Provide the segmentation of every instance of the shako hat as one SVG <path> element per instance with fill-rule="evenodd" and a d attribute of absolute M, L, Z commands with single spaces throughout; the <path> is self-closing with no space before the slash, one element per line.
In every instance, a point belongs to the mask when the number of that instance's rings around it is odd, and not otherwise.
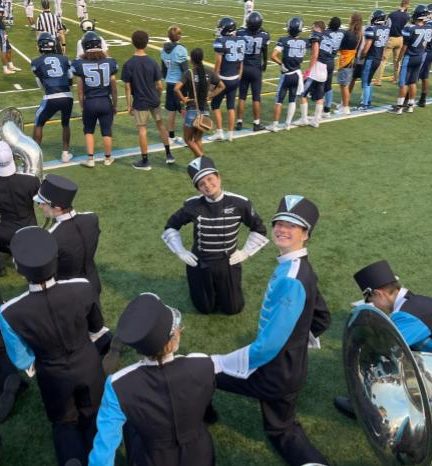
<path fill-rule="evenodd" d="M 181 319 L 181 315 L 179 311 L 168 306 L 163 303 L 158 296 L 152 293 L 143 293 L 132 300 L 125 309 L 119 319 L 116 334 L 122 342 L 132 347 L 139 353 L 149 356 L 153 356 L 162 351 L 165 345 L 171 337 L 174 330 L 180 325 Z"/>
<path fill-rule="evenodd" d="M 16 166 L 13 158 L 13 154 L 11 149 L 9 145 L 4 141 L 0 141 L 0 177 L 7 177 L 13 175 L 16 171 Z"/>
<path fill-rule="evenodd" d="M 280 202 L 278 209 L 272 220 L 272 224 L 279 220 L 290 222 L 307 229 L 310 236 L 319 218 L 319 211 L 317 207 L 313 202 L 302 196 L 289 194 L 283 197 Z"/>
<path fill-rule="evenodd" d="M 380 288 L 393 282 L 398 281 L 398 277 L 393 272 L 389 264 L 386 260 L 382 260 L 373 263 L 363 268 L 354 274 L 353 278 L 357 283 L 363 295 L 369 295 L 374 290 Z"/>
<path fill-rule="evenodd" d="M 204 178 L 203 177 L 212 173 L 218 173 L 218 172 L 212 159 L 203 155 L 202 157 L 198 157 L 193 160 L 189 163 L 187 168 L 189 176 L 192 180 L 192 183 L 196 186 L 200 179 Z"/>
<path fill-rule="evenodd" d="M 10 243 L 10 250 L 17 268 L 18 273 L 24 276 L 29 282 L 36 283 L 41 283 L 49 279 L 55 275 L 57 268 L 58 247 L 55 237 L 46 230 L 36 226 L 29 226 L 18 230 L 14 235 Z"/>
<path fill-rule="evenodd" d="M 37 203 L 42 203 L 51 205 L 53 207 L 60 207 L 64 209 L 72 206 L 72 202 L 79 187 L 72 181 L 62 176 L 52 174 L 48 174 L 42 183 L 37 194 L 32 199 Z"/>

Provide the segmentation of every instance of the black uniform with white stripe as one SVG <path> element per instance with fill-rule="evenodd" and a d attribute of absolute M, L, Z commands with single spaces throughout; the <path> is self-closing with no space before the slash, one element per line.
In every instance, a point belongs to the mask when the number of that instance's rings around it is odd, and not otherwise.
<path fill-rule="evenodd" d="M 250 201 L 245 197 L 229 192 L 223 192 L 221 196 L 214 201 L 204 196 L 192 197 L 185 202 L 184 206 L 170 217 L 165 228 L 172 228 L 176 230 L 189 223 L 193 222 L 194 226 L 193 236 L 194 240 L 192 251 L 199 259 L 197 267 L 187 266 L 187 273 L 191 298 L 196 308 L 203 313 L 209 313 L 217 309 L 228 314 L 234 314 L 240 312 L 244 305 L 244 299 L 241 287 L 241 264 L 229 265 L 229 257 L 237 249 L 238 234 L 242 222 L 252 231 L 265 236 L 266 230 L 261 219 L 254 210 Z"/>

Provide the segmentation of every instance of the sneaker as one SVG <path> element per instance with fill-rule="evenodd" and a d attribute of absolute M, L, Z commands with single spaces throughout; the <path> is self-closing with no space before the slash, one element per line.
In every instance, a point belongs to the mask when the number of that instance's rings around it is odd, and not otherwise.
<path fill-rule="evenodd" d="M 94 168 L 95 166 L 95 160 L 93 159 L 88 159 L 88 160 L 81 162 L 80 165 L 89 168 Z"/>
<path fill-rule="evenodd" d="M 8 66 L 8 70 L 9 69 L 16 72 L 17 71 L 22 71 L 22 69 L 18 67 L 17 67 L 14 65 L 10 66 Z"/>
<path fill-rule="evenodd" d="M 426 101 L 421 99 L 417 102 L 417 106 L 422 108 L 426 106 Z"/>
<path fill-rule="evenodd" d="M 404 110 L 408 113 L 413 113 L 414 109 L 414 107 L 411 103 L 411 105 L 408 105 Z"/>
<path fill-rule="evenodd" d="M 370 106 L 368 105 L 359 105 L 356 109 L 357 111 L 366 112 L 370 109 Z"/>
<path fill-rule="evenodd" d="M 145 170 L 148 171 L 152 169 L 152 168 L 148 159 L 144 161 L 144 160 L 141 159 L 132 163 L 133 168 L 141 170 Z"/>
<path fill-rule="evenodd" d="M 315 118 L 314 118 L 309 122 L 309 126 L 316 128 L 318 128 L 320 124 L 319 125 L 319 121 Z"/>
<path fill-rule="evenodd" d="M 309 120 L 306 118 L 301 118 L 293 122 L 293 125 L 298 126 L 307 126 L 309 124 Z"/>
<path fill-rule="evenodd" d="M 3 386 L 3 391 L 0 397 L 0 422 L 3 422 L 8 416 L 12 410 L 15 403 L 16 398 L 21 385 L 21 377 L 17 373 L 13 373 L 8 376 L 5 380 Z"/>
<path fill-rule="evenodd" d="M 285 123 L 283 128 L 288 131 L 292 128 L 292 125 L 288 123 Z"/>
<path fill-rule="evenodd" d="M 115 162 L 115 158 L 111 156 L 109 157 L 105 157 L 104 161 L 104 165 L 106 166 L 110 166 L 111 165 Z"/>
<path fill-rule="evenodd" d="M 166 154 L 166 164 L 171 164 L 175 163 L 175 159 L 173 155 L 170 152 L 167 156 Z"/>
<path fill-rule="evenodd" d="M 7 68 L 3 70 L 3 73 L 7 75 L 15 74 L 15 71 L 8 68 Z"/>
<path fill-rule="evenodd" d="M 63 151 L 61 157 L 61 159 L 63 163 L 67 163 L 73 158 L 73 154 L 67 151 Z"/>
<path fill-rule="evenodd" d="M 265 127 L 265 129 L 271 132 L 278 132 L 279 130 L 279 126 L 276 124 L 273 123 Z"/>
<path fill-rule="evenodd" d="M 239 121 L 236 123 L 235 130 L 238 131 L 239 131 L 243 129 L 243 122 Z"/>
<path fill-rule="evenodd" d="M 253 130 L 254 132 L 261 131 L 266 129 L 266 127 L 260 123 L 258 124 L 253 124 Z"/>
<path fill-rule="evenodd" d="M 331 113 L 330 111 L 328 112 L 323 112 L 322 114 L 322 118 L 326 119 L 331 118 Z"/>
<path fill-rule="evenodd" d="M 228 133 L 226 139 L 229 142 L 233 142 L 233 131 L 228 131 Z"/>
<path fill-rule="evenodd" d="M 392 108 L 388 110 L 388 113 L 391 113 L 399 115 L 402 114 L 403 110 L 403 107 L 401 106 L 393 106 Z"/>
<path fill-rule="evenodd" d="M 213 135 L 208 137 L 207 140 L 212 142 L 215 141 L 224 141 L 225 139 L 225 137 L 223 133 L 222 134 L 218 133 L 214 133 Z"/>
<path fill-rule="evenodd" d="M 184 146 L 185 144 L 185 143 L 182 137 L 177 136 L 173 138 L 169 138 L 169 143 L 171 144 L 175 144 Z"/>

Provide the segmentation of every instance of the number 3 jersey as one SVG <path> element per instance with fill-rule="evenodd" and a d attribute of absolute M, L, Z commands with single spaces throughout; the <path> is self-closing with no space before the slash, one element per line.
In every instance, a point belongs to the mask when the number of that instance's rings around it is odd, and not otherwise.
<path fill-rule="evenodd" d="M 222 60 L 219 74 L 221 79 L 235 79 L 239 77 L 240 67 L 244 59 L 246 44 L 245 40 L 243 38 L 239 38 L 235 36 L 220 36 L 213 42 L 214 51 L 222 55 Z"/>
<path fill-rule="evenodd" d="M 73 74 L 82 78 L 84 86 L 84 93 L 86 98 L 107 97 L 111 96 L 111 76 L 117 73 L 118 67 L 116 60 L 109 57 L 108 57 L 97 60 L 77 59 L 72 62 L 72 67 L 71 67 Z"/>
<path fill-rule="evenodd" d="M 45 92 L 45 99 L 61 97 L 72 97 L 72 93 L 70 91 L 70 86 L 72 77 L 71 66 L 70 62 L 66 56 L 55 54 L 45 54 L 35 59 L 31 63 L 31 68 L 36 77 L 40 80 Z"/>

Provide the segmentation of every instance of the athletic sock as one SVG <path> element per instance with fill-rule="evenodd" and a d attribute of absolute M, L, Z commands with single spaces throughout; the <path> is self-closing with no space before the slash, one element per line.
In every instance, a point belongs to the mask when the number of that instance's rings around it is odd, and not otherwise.
<path fill-rule="evenodd" d="M 170 146 L 168 145 L 164 145 L 165 151 L 167 156 L 168 155 L 171 153 L 170 150 Z"/>
<path fill-rule="evenodd" d="M 175 131 L 169 131 L 169 137 L 173 139 L 175 138 Z"/>

